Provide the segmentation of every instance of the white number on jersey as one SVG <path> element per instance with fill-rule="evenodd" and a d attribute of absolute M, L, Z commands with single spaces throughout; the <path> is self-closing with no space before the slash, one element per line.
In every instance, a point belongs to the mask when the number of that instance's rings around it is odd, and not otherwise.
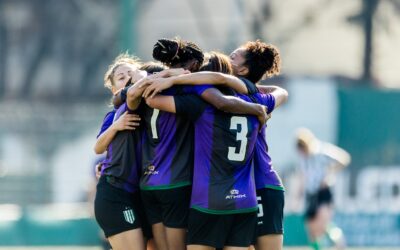
<path fill-rule="evenodd" d="M 258 212 L 257 217 L 262 217 L 264 216 L 263 207 L 261 201 L 261 199 L 262 201 L 261 196 L 257 196 L 257 201 L 261 203 L 258 203 Z"/>
<path fill-rule="evenodd" d="M 247 124 L 247 118 L 245 117 L 233 116 L 231 119 L 230 129 L 233 130 L 238 130 L 239 125 L 241 125 L 241 130 L 237 132 L 236 136 L 236 140 L 241 142 L 240 143 L 240 148 L 238 153 L 236 153 L 236 147 L 229 147 L 228 150 L 228 159 L 232 161 L 242 161 L 245 159 L 245 155 L 248 141 L 247 138 L 248 129 Z"/>

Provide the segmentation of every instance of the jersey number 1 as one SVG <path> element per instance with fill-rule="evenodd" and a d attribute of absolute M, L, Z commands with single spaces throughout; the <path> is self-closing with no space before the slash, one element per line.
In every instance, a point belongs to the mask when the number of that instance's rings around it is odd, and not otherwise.
<path fill-rule="evenodd" d="M 157 123 L 157 119 L 159 114 L 159 110 L 157 109 L 153 109 L 153 113 L 151 119 L 151 124 L 152 138 L 154 139 L 158 139 L 157 126 L 156 128 Z"/>
<path fill-rule="evenodd" d="M 240 143 L 239 153 L 236 153 L 236 147 L 229 147 L 228 150 L 228 159 L 232 161 L 242 161 L 245 159 L 245 155 L 247 146 L 248 139 L 247 138 L 248 129 L 247 124 L 247 118 L 245 117 L 234 116 L 232 117 L 231 118 L 230 129 L 233 130 L 238 130 L 238 126 L 241 125 L 241 130 L 237 132 L 236 136 L 236 140 L 241 142 Z"/>

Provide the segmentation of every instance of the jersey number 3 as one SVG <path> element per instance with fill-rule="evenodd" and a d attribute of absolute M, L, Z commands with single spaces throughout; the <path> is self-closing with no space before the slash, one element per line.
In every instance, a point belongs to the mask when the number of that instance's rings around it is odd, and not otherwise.
<path fill-rule="evenodd" d="M 232 118 L 231 116 L 230 128 L 231 130 L 235 130 L 237 131 L 236 138 L 237 141 L 240 141 L 240 145 L 239 152 L 235 152 L 237 151 L 236 147 L 229 147 L 228 150 L 228 159 L 232 161 L 242 161 L 245 159 L 245 155 L 247 146 L 248 139 L 247 138 L 248 129 L 247 124 L 247 118 L 245 117 L 233 116 Z M 239 124 L 242 130 L 238 131 L 239 129 Z"/>

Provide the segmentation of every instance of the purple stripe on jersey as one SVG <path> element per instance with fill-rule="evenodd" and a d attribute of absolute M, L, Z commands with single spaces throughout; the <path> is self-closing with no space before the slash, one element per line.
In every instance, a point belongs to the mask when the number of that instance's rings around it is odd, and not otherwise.
<path fill-rule="evenodd" d="M 159 130 L 159 134 L 158 137 L 162 140 L 157 145 L 155 149 L 155 154 L 152 163 L 156 168 L 157 174 L 153 174 L 147 183 L 148 186 L 154 186 L 167 185 L 171 184 L 171 167 L 174 155 L 176 151 L 176 144 L 174 143 L 174 139 L 176 135 L 177 130 L 176 132 L 175 114 L 160 112 L 159 119 L 159 124 L 163 124 L 165 126 Z"/>
<path fill-rule="evenodd" d="M 276 171 L 272 168 L 272 161 L 268 153 L 268 148 L 266 138 L 266 126 L 264 126 L 261 131 L 257 138 L 256 148 L 254 154 L 254 168 L 256 188 L 259 189 L 265 188 L 267 186 L 276 186 L 283 187 L 281 180 L 278 175 Z"/>
<path fill-rule="evenodd" d="M 279 177 L 275 170 L 273 168 L 271 159 L 268 153 L 268 148 L 266 138 L 266 124 L 257 136 L 257 140 L 254 153 L 254 171 L 256 187 L 258 189 L 264 188 L 267 186 L 276 186 L 283 187 L 283 186 Z M 275 99 L 273 95 L 269 94 L 256 93 L 250 96 L 254 99 L 260 104 L 268 107 L 268 113 L 272 112 L 275 106 Z M 240 94 L 240 98 L 249 101 L 248 99 L 241 95 Z"/>
<path fill-rule="evenodd" d="M 204 112 L 196 123 L 195 136 L 195 155 L 194 172 L 193 176 L 194 176 L 193 184 L 192 188 L 191 205 L 207 208 L 209 207 L 208 203 L 209 191 L 207 183 L 210 183 L 210 178 L 211 160 L 213 145 L 213 140 L 209 139 L 214 137 L 212 124 L 205 122 L 214 120 L 214 113 L 208 112 Z"/>
<path fill-rule="evenodd" d="M 103 120 L 103 122 L 100 130 L 97 136 L 97 138 L 103 133 L 112 125 L 114 118 L 116 110 L 111 110 L 113 111 L 108 112 Z"/>
<path fill-rule="evenodd" d="M 246 190 L 246 195 L 256 192 L 254 175 L 253 170 L 252 162 L 255 149 L 254 145 L 254 150 L 250 150 L 246 149 L 247 154 L 246 156 L 248 160 L 243 165 L 243 169 L 235 173 L 235 179 L 237 180 L 235 184 L 235 188 L 238 192 L 239 196 L 243 195 L 241 190 Z M 254 207 L 257 203 L 256 196 L 250 196 L 238 199 L 236 203 L 236 208 L 239 209 Z M 258 128 L 257 124 L 255 124 L 255 128 L 252 132 L 247 138 L 257 138 Z M 250 175 L 250 180 L 248 179 Z"/>
<path fill-rule="evenodd" d="M 254 178 L 252 174 L 253 168 L 251 167 L 247 167 L 248 169 L 243 171 L 239 171 L 235 173 L 235 178 L 237 181 L 235 184 L 234 188 L 238 191 L 238 196 L 246 195 L 246 197 L 240 198 L 239 197 L 236 203 L 236 209 L 242 209 L 246 208 L 253 207 L 257 204 L 256 197 L 248 194 L 255 193 Z M 247 166 L 251 165 L 251 158 L 246 164 L 245 166 Z M 251 181 L 249 181 L 248 176 L 252 176 Z M 242 190 L 246 190 L 245 194 L 244 192 L 243 194 Z"/>

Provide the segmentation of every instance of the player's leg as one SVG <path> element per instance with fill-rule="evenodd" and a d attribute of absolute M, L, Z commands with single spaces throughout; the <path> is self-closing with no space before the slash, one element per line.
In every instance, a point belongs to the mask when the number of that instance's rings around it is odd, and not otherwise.
<path fill-rule="evenodd" d="M 227 229 L 229 232 L 224 244 L 224 250 L 247 250 L 252 244 L 255 238 L 256 229 L 257 221 L 257 212 L 252 212 L 248 213 L 244 213 L 234 214 L 230 216 L 231 221 L 229 221 Z"/>
<path fill-rule="evenodd" d="M 270 234 L 272 235 L 265 235 L 257 238 L 257 244 L 255 249 L 258 250 L 282 250 L 283 242 L 283 236 L 282 234 L 278 234 L 274 235 Z"/>
<path fill-rule="evenodd" d="M 97 189 L 95 201 L 95 216 L 98 223 L 104 232 L 111 245 L 114 250 L 124 249 L 135 250 L 144 250 L 145 248 L 144 239 L 141 227 L 142 223 L 139 214 L 137 205 L 141 202 L 138 193 L 129 193 L 108 183 L 106 177 L 101 177 L 97 186 Z M 133 242 L 135 244 L 128 244 Z"/>
<path fill-rule="evenodd" d="M 185 250 L 186 248 L 186 229 L 176 228 L 172 228 L 166 227 L 166 236 L 168 244 L 168 248 L 171 249 L 175 249 L 179 250 L 180 249 Z"/>
<path fill-rule="evenodd" d="M 310 216 L 307 224 L 309 232 L 310 238 L 312 242 L 316 242 L 322 237 L 326 234 L 328 226 L 332 218 L 333 212 L 332 201 L 333 201 L 332 197 L 332 193 L 328 187 L 323 188 L 319 189 L 315 196 L 314 201 L 314 207 L 315 211 Z"/>
<path fill-rule="evenodd" d="M 320 220 L 316 219 L 317 215 L 317 212 L 319 208 L 318 199 L 318 195 L 316 194 L 309 194 L 306 198 L 306 204 L 305 221 L 306 229 L 310 246 L 315 250 L 320 249 L 319 243 L 318 240 L 319 236 L 323 234 L 321 230 Z"/>
<path fill-rule="evenodd" d="M 146 242 L 146 250 L 155 250 L 159 249 L 157 248 L 154 240 L 153 238 L 149 240 Z"/>
<path fill-rule="evenodd" d="M 167 240 L 166 233 L 166 229 L 164 225 L 160 222 L 152 225 L 152 230 L 154 237 L 154 242 L 157 250 L 168 250 Z"/>
<path fill-rule="evenodd" d="M 257 237 L 255 250 L 281 250 L 283 246 L 283 232 L 284 200 L 284 190 L 277 190 L 269 188 L 265 188 L 257 190 L 257 198 L 259 206 L 259 210 L 257 216 L 258 217 L 256 235 Z"/>
<path fill-rule="evenodd" d="M 166 235 L 165 227 L 162 222 L 162 208 L 160 203 L 157 198 L 157 194 L 158 190 L 141 190 L 141 197 L 143 204 L 144 210 L 146 215 L 147 221 L 151 226 L 151 229 L 155 245 L 158 250 L 168 250 Z"/>
<path fill-rule="evenodd" d="M 187 248 L 189 250 L 216 250 L 214 249 L 216 248 L 207 246 L 199 245 L 188 245 Z"/>
<path fill-rule="evenodd" d="M 127 231 L 108 237 L 108 239 L 111 245 L 113 250 L 143 250 L 147 249 L 145 247 L 142 230 L 139 228 L 140 229 L 136 229 Z"/>
<path fill-rule="evenodd" d="M 227 220 L 230 215 L 218 215 L 205 213 L 194 209 L 190 209 L 188 222 L 187 247 L 188 250 L 201 250 L 222 249 L 228 233 L 230 224 Z"/>
<path fill-rule="evenodd" d="M 237 247 L 227 246 L 222 249 L 227 250 L 246 250 L 249 248 L 247 247 Z"/>
<path fill-rule="evenodd" d="M 162 201 L 162 211 L 163 223 L 166 228 L 166 232 L 167 244 L 169 249 L 184 250 L 186 249 L 186 235 L 189 212 L 191 190 L 191 186 L 182 187 L 165 190 L 160 190 L 158 198 Z"/>

